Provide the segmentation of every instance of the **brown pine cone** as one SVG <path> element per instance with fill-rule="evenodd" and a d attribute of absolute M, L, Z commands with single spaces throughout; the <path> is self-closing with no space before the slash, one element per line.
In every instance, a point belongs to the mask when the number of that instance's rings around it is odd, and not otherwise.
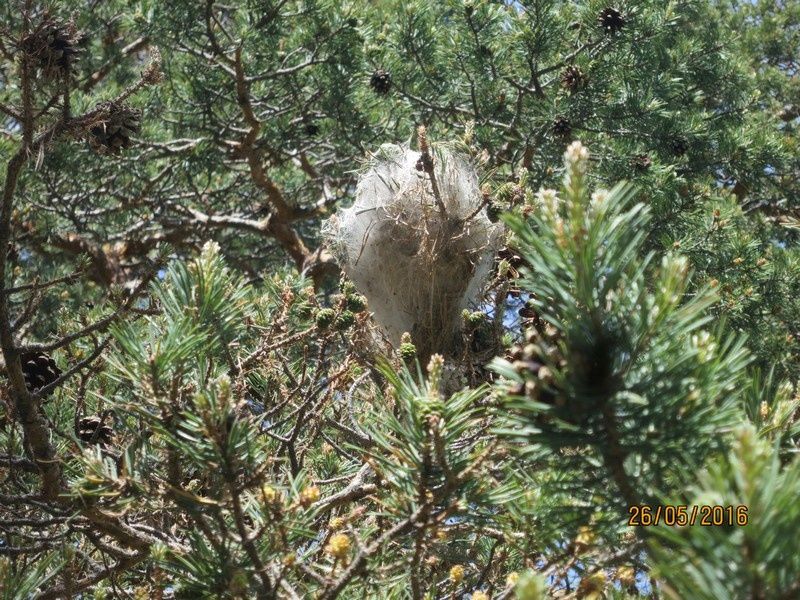
<path fill-rule="evenodd" d="M 21 42 L 19 47 L 26 55 L 32 59 L 44 79 L 50 81 L 60 80 L 73 74 L 79 51 L 79 36 L 74 24 L 70 22 L 64 23 L 46 16 L 44 20 L 28 35 Z"/>
<path fill-rule="evenodd" d="M 607 7 L 602 10 L 598 17 L 598 22 L 601 28 L 608 34 L 616 34 L 623 28 L 627 21 L 620 11 L 612 7 Z"/>
<path fill-rule="evenodd" d="M 62 372 L 58 367 L 52 357 L 47 354 L 39 352 L 32 352 L 20 355 L 20 360 L 25 381 L 26 387 L 30 393 L 34 393 L 52 383 L 61 376 Z"/>
<path fill-rule="evenodd" d="M 370 86 L 377 94 L 382 95 L 388 94 L 392 86 L 392 78 L 390 73 L 383 69 L 378 69 L 370 76 Z"/>
<path fill-rule="evenodd" d="M 112 427 L 103 424 L 103 420 L 98 416 L 83 417 L 79 421 L 77 434 L 78 438 L 84 442 L 92 444 L 111 445 L 115 434 Z"/>
<path fill-rule="evenodd" d="M 103 108 L 106 116 L 103 121 L 90 129 L 88 137 L 90 145 L 99 153 L 116 155 L 120 154 L 121 150 L 130 147 L 132 143 L 131 137 L 141 132 L 141 111 L 124 104 L 107 103 Z"/>

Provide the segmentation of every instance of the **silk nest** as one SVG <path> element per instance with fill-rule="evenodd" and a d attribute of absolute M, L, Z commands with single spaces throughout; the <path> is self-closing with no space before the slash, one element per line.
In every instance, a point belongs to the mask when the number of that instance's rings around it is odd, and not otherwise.
<path fill-rule="evenodd" d="M 479 302 L 501 238 L 502 226 L 488 219 L 476 169 L 472 160 L 446 146 L 434 146 L 431 153 L 437 198 L 430 172 L 424 169 L 420 153 L 403 146 L 386 144 L 374 155 L 360 174 L 352 207 L 341 210 L 328 221 L 325 229 L 330 248 L 346 274 L 367 298 L 370 310 L 385 340 L 396 346 L 404 332 L 410 333 L 420 358 L 425 359 L 433 353 L 452 355 L 459 346 L 462 309 L 473 308 Z"/>

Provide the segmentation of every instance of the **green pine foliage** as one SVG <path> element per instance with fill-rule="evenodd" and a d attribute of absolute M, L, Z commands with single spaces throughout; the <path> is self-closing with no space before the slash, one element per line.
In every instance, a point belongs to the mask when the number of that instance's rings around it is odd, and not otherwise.
<path fill-rule="evenodd" d="M 588 151 L 577 142 L 567 149 L 563 189 L 540 191 L 535 216 L 525 219 L 513 215 L 507 218 L 521 253 L 530 266 L 521 283 L 531 294 L 540 319 L 556 330 L 552 341 L 539 344 L 535 335 L 526 348 L 528 360 L 496 363 L 495 368 L 520 386 L 522 394 L 512 394 L 502 408 L 509 413 L 506 434 L 527 440 L 524 451 L 534 463 L 550 462 L 560 477 L 544 483 L 574 506 L 603 513 L 655 502 L 658 492 L 680 483 L 681 475 L 693 471 L 725 439 L 721 436 L 736 421 L 737 386 L 748 359 L 740 341 L 718 337 L 703 328 L 712 319 L 708 307 L 718 300 L 708 289 L 684 301 L 689 276 L 687 259 L 676 255 L 665 256 L 657 267 L 641 250 L 650 212 L 641 204 L 631 204 L 632 189 L 625 184 L 591 194 L 586 187 Z M 611 488 L 601 472 L 611 474 L 615 485 Z"/>
<path fill-rule="evenodd" d="M 508 599 L 794 598 L 800 596 L 798 450 L 800 443 L 800 310 L 798 86 L 800 7 L 771 1 L 409 0 L 155 1 L 11 0 L 0 6 L 0 496 L 0 598 L 9 598 Z M 423 153 L 416 169 L 425 177 L 441 146 L 472 159 L 480 176 L 479 214 L 506 230 L 479 300 L 453 313 L 461 330 L 450 354 L 421 358 L 425 344 L 408 331 L 392 347 L 369 310 L 374 297 L 342 275 L 322 223 L 353 202 L 360 175 L 384 144 L 404 144 Z M 668 524 L 669 516 L 694 514 L 712 524 Z M 470 218 L 452 224 L 469 236 Z M 403 269 L 401 255 L 385 268 Z"/>
<path fill-rule="evenodd" d="M 746 508 L 747 527 L 689 527 L 682 529 L 658 528 L 653 544 L 653 552 L 659 575 L 664 577 L 666 597 L 710 599 L 762 597 L 769 598 L 791 598 L 798 593 L 796 573 L 799 567 L 793 540 L 784 533 L 797 530 L 800 517 L 794 493 L 800 481 L 800 462 L 794 457 L 786 464 L 769 439 L 760 438 L 753 427 L 744 425 L 735 431 L 733 445 L 728 455 L 716 459 L 699 475 L 697 483 L 688 489 L 683 499 L 697 505 L 721 505 Z"/>

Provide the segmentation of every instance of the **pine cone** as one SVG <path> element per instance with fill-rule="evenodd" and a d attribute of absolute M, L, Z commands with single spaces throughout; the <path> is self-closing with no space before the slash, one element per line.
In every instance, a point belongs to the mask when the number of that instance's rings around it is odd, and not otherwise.
<path fill-rule="evenodd" d="M 413 343 L 409 342 L 404 342 L 400 344 L 399 351 L 400 357 L 406 362 L 412 362 L 416 357 L 416 348 Z"/>
<path fill-rule="evenodd" d="M 498 253 L 498 257 L 502 260 L 507 260 L 512 268 L 516 270 L 520 269 L 525 263 L 524 259 L 516 252 L 507 247 L 503 247 Z"/>
<path fill-rule="evenodd" d="M 73 74 L 78 53 L 79 35 L 73 22 L 64 23 L 47 17 L 27 36 L 20 42 L 20 49 L 34 60 L 44 79 L 49 80 L 59 80 Z"/>
<path fill-rule="evenodd" d="M 494 202 L 489 202 L 486 207 L 486 211 L 487 217 L 491 223 L 496 223 L 498 222 L 503 211 L 501 207 Z"/>
<path fill-rule="evenodd" d="M 112 427 L 103 424 L 103 420 L 98 416 L 83 417 L 79 420 L 77 436 L 84 442 L 95 444 L 108 445 L 112 444 L 114 436 L 115 435 Z"/>
<path fill-rule="evenodd" d="M 642 172 L 646 171 L 651 167 L 652 161 L 648 154 L 640 154 L 635 156 L 630 159 L 630 164 L 632 168 L 637 171 Z"/>
<path fill-rule="evenodd" d="M 558 346 L 559 333 L 553 328 L 537 318 L 530 321 L 534 326 L 525 326 L 525 345 L 516 345 L 510 348 L 507 358 L 512 364 L 515 371 L 524 377 L 525 382 L 519 385 L 513 393 L 527 396 L 533 400 L 547 404 L 562 406 L 565 401 L 555 382 L 552 371 L 544 363 L 549 362 L 563 368 L 564 362 Z M 537 330 L 541 327 L 542 331 Z"/>
<path fill-rule="evenodd" d="M 608 34 L 616 34 L 623 28 L 626 23 L 626 20 L 623 16 L 620 11 L 612 7 L 605 7 L 600 13 L 598 17 L 598 21 L 602 29 Z"/>
<path fill-rule="evenodd" d="M 339 331 L 343 331 L 351 327 L 355 324 L 355 317 L 354 313 L 348 310 L 343 310 L 340 314 L 335 320 L 333 325 L 335 329 Z"/>
<path fill-rule="evenodd" d="M 309 120 L 305 122 L 305 126 L 304 128 L 306 133 L 310 136 L 315 136 L 319 133 L 320 129 L 319 125 L 313 120 Z"/>
<path fill-rule="evenodd" d="M 557 117 L 553 122 L 552 127 L 552 131 L 554 135 L 561 137 L 566 137 L 570 135 L 572 130 L 571 122 L 565 117 Z"/>
<path fill-rule="evenodd" d="M 519 309 L 518 313 L 521 318 L 526 320 L 533 319 L 538 319 L 538 314 L 534 307 L 527 304 Z"/>
<path fill-rule="evenodd" d="M 585 75 L 579 67 L 572 65 L 564 70 L 561 76 L 561 84 L 563 88 L 574 94 L 586 85 L 587 79 Z"/>
<path fill-rule="evenodd" d="M 110 103 L 105 107 L 106 117 L 103 122 L 91 128 L 89 132 L 89 143 L 98 153 L 118 155 L 122 149 L 130 147 L 131 143 L 131 136 L 139 133 L 141 129 L 141 111 L 125 105 Z"/>
<path fill-rule="evenodd" d="M 688 150 L 688 140 L 684 137 L 678 136 L 673 138 L 669 142 L 669 147 L 671 152 L 676 156 L 683 156 Z"/>
<path fill-rule="evenodd" d="M 336 315 L 334 310 L 329 308 L 323 308 L 316 312 L 315 319 L 317 326 L 321 329 L 326 329 L 332 325 L 336 319 Z"/>
<path fill-rule="evenodd" d="M 58 367 L 52 357 L 44 353 L 33 352 L 21 355 L 20 359 L 26 386 L 30 393 L 35 393 L 40 389 L 54 382 L 61 376 L 62 372 Z"/>
<path fill-rule="evenodd" d="M 429 171 L 433 168 L 433 162 L 431 156 L 427 153 L 423 153 L 420 157 L 415 164 L 415 169 L 420 172 Z"/>
<path fill-rule="evenodd" d="M 391 74 L 387 71 L 383 69 L 379 69 L 374 71 L 370 79 L 370 85 L 375 92 L 380 95 L 384 95 L 388 94 L 392 86 L 392 81 Z"/>
<path fill-rule="evenodd" d="M 779 111 L 778 116 L 782 121 L 787 122 L 792 121 L 800 116 L 800 106 L 797 105 L 787 104 Z"/>
<path fill-rule="evenodd" d="M 345 301 L 346 308 L 354 313 L 358 313 L 362 312 L 367 309 L 368 303 L 366 297 L 362 295 L 358 294 L 354 294 L 346 296 Z"/>

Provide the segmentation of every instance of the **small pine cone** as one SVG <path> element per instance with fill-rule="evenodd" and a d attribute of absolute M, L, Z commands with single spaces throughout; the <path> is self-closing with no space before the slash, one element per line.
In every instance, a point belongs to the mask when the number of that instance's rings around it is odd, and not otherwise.
<path fill-rule="evenodd" d="M 343 331 L 351 327 L 355 324 L 355 317 L 354 313 L 349 310 L 343 310 L 340 314 L 335 320 L 333 324 L 335 329 L 338 331 Z"/>
<path fill-rule="evenodd" d="M 320 128 L 318 124 L 313 120 L 305 121 L 304 129 L 306 134 L 310 136 L 315 136 L 319 134 Z"/>
<path fill-rule="evenodd" d="M 384 95 L 388 94 L 392 86 L 392 81 L 391 74 L 387 71 L 383 69 L 378 69 L 371 74 L 370 85 L 375 92 L 380 95 Z"/>
<path fill-rule="evenodd" d="M 521 360 L 525 357 L 524 350 L 522 346 L 518 344 L 515 344 L 508 349 L 506 357 L 509 361 L 514 361 Z"/>
<path fill-rule="evenodd" d="M 649 170 L 652 163 L 651 157 L 647 154 L 640 154 L 635 156 L 630 159 L 630 164 L 633 169 L 637 171 L 642 172 Z"/>
<path fill-rule="evenodd" d="M 77 434 L 80 440 L 87 443 L 106 445 L 111 445 L 115 434 L 111 426 L 105 425 L 100 417 L 94 416 L 81 418 L 79 421 Z"/>
<path fill-rule="evenodd" d="M 367 309 L 368 303 L 366 297 L 362 295 L 358 294 L 354 294 L 346 297 L 346 306 L 348 310 L 354 313 L 358 313 L 362 312 Z"/>
<path fill-rule="evenodd" d="M 538 377 L 538 373 L 546 367 L 539 362 L 532 359 L 524 359 L 520 360 L 515 360 L 512 364 L 515 371 L 521 375 Z"/>
<path fill-rule="evenodd" d="M 572 126 L 570 121 L 565 117 L 557 117 L 553 122 L 551 127 L 553 134 L 559 137 L 566 137 L 570 135 L 572 131 Z"/>
<path fill-rule="evenodd" d="M 89 143 L 98 153 L 119 155 L 122 149 L 130 147 L 131 143 L 131 136 L 138 134 L 141 130 L 141 111 L 124 104 L 109 103 L 104 107 L 106 115 L 105 120 L 89 130 Z"/>
<path fill-rule="evenodd" d="M 778 116 L 782 121 L 787 122 L 792 121 L 800 116 L 800 105 L 787 104 L 779 111 Z"/>
<path fill-rule="evenodd" d="M 480 311 L 470 311 L 466 309 L 462 312 L 462 316 L 466 326 L 472 329 L 474 329 L 480 326 L 485 323 L 487 318 L 486 314 Z"/>
<path fill-rule="evenodd" d="M 492 224 L 498 222 L 503 211 L 501 207 L 494 202 L 489 202 L 486 207 L 486 213 L 487 217 Z"/>
<path fill-rule="evenodd" d="M 565 69 L 561 76 L 561 84 L 563 88 L 574 94 L 585 86 L 587 82 L 587 78 L 581 69 L 577 66 L 571 65 Z"/>
<path fill-rule="evenodd" d="M 512 206 L 517 206 L 522 203 L 525 199 L 525 191 L 521 186 L 517 185 L 514 186 L 510 202 Z"/>
<path fill-rule="evenodd" d="M 32 59 L 45 80 L 52 81 L 57 81 L 73 74 L 78 52 L 79 36 L 75 26 L 72 22 L 65 23 L 46 17 L 20 44 L 20 49 Z"/>
<path fill-rule="evenodd" d="M 315 317 L 316 324 L 318 328 L 322 329 L 326 329 L 331 326 L 334 322 L 336 318 L 336 314 L 334 310 L 329 308 L 324 308 L 317 311 Z"/>
<path fill-rule="evenodd" d="M 433 166 L 433 161 L 430 154 L 426 152 L 422 154 L 415 164 L 415 169 L 420 172 L 430 171 Z"/>
<path fill-rule="evenodd" d="M 683 156 L 688 150 L 688 140 L 684 137 L 678 136 L 673 138 L 669 142 L 669 148 L 672 153 L 676 156 Z"/>
<path fill-rule="evenodd" d="M 498 253 L 498 257 L 503 260 L 507 260 L 512 268 L 516 270 L 520 269 L 524 264 L 524 259 L 516 252 L 507 247 L 503 247 Z"/>
<path fill-rule="evenodd" d="M 34 393 L 40 389 L 54 382 L 61 376 L 62 372 L 58 367 L 52 357 L 44 353 L 34 352 L 23 354 L 20 358 L 23 373 L 26 386 L 29 392 Z"/>
<path fill-rule="evenodd" d="M 598 17 L 598 23 L 605 33 L 610 34 L 616 34 L 623 28 L 627 21 L 618 9 L 611 7 L 605 7 L 600 13 Z"/>
<path fill-rule="evenodd" d="M 414 360 L 417 355 L 416 348 L 414 344 L 410 342 L 404 342 L 400 344 L 399 351 L 400 357 L 406 362 L 410 362 Z"/>
<path fill-rule="evenodd" d="M 352 295 L 357 293 L 357 289 L 354 284 L 343 276 L 339 284 L 339 289 L 345 296 Z M 313 287 L 309 294 L 311 296 L 313 296 Z"/>

